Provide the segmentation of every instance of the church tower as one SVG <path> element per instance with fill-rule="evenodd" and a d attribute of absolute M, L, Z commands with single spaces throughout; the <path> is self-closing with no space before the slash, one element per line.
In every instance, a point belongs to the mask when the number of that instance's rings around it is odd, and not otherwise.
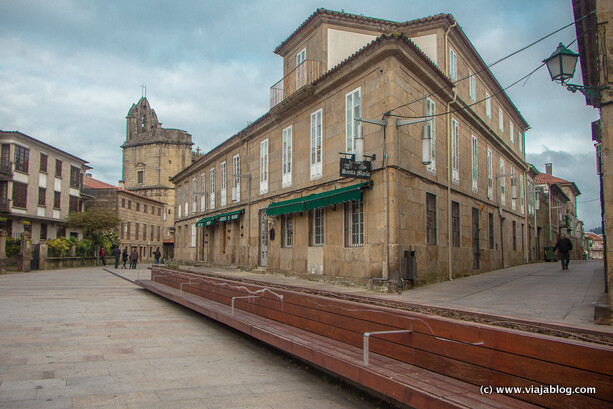
<path fill-rule="evenodd" d="M 133 104 L 127 115 L 126 139 L 122 147 L 123 153 L 122 179 L 120 183 L 120 187 L 165 203 L 166 237 L 174 230 L 174 211 L 175 199 L 174 186 L 168 179 L 173 176 L 192 163 L 192 135 L 183 130 L 162 128 L 155 112 L 151 107 L 146 97 L 142 97 L 137 104 Z"/>

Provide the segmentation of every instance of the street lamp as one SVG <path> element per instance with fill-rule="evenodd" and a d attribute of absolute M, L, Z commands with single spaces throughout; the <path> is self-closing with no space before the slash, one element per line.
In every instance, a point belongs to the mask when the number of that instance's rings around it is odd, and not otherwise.
<path fill-rule="evenodd" d="M 552 81 L 557 82 L 564 86 L 570 91 L 574 93 L 578 91 L 589 98 L 593 98 L 599 96 L 601 90 L 609 88 L 610 87 L 589 87 L 573 84 L 568 84 L 567 81 L 571 79 L 574 75 L 579 54 L 575 53 L 567 48 L 560 42 L 557 48 L 548 58 L 542 61 L 547 65 Z"/>

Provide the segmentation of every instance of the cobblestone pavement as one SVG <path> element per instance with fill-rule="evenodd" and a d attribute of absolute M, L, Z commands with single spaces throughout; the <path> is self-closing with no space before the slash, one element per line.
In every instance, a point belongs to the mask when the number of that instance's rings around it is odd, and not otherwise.
<path fill-rule="evenodd" d="M 310 408 L 369 408 L 375 406 L 329 381 L 324 376 L 264 347 L 229 329 L 143 290 L 97 267 L 0 275 L 0 408 L 224 408 Z M 137 270 L 123 273 L 144 276 L 149 273 L 144 265 Z"/>

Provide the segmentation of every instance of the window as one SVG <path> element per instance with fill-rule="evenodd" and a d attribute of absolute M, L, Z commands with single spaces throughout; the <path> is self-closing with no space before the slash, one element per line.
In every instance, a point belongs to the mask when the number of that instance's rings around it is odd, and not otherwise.
<path fill-rule="evenodd" d="M 476 101 L 476 78 L 474 74 L 471 74 L 470 76 L 469 89 L 469 93 L 470 97 L 473 102 Z"/>
<path fill-rule="evenodd" d="M 227 203 L 227 199 L 226 172 L 226 163 L 225 161 L 220 164 L 220 205 L 224 207 Z"/>
<path fill-rule="evenodd" d="M 46 188 L 39 187 L 38 204 L 40 206 L 46 206 Z"/>
<path fill-rule="evenodd" d="M 139 229 L 140 231 L 139 227 L 140 227 L 139 223 L 135 223 L 135 240 L 139 240 Z"/>
<path fill-rule="evenodd" d="M 488 187 L 488 198 L 489 200 L 493 200 L 493 167 L 492 152 L 490 148 L 488 146 L 487 153 L 487 165 Z"/>
<path fill-rule="evenodd" d="M 55 170 L 55 176 L 59 178 L 63 177 L 62 176 L 62 161 L 58 159 L 56 159 Z"/>
<path fill-rule="evenodd" d="M 197 179 L 194 177 L 192 181 L 192 212 L 194 215 L 197 211 L 197 198 L 196 191 L 197 183 Z"/>
<path fill-rule="evenodd" d="M 346 144 L 345 151 L 349 153 L 353 152 L 355 143 L 354 140 L 357 134 L 358 124 L 355 118 L 360 118 L 360 88 L 346 94 L 346 124 L 345 128 L 346 132 Z"/>
<path fill-rule="evenodd" d="M 364 246 L 364 227 L 363 204 L 363 200 L 355 201 L 345 202 L 344 208 L 345 218 L 345 243 L 346 247 L 360 247 Z"/>
<path fill-rule="evenodd" d="M 472 167 L 472 188 L 473 192 L 478 192 L 478 141 L 476 136 L 472 135 L 472 147 L 471 151 L 472 151 L 471 157 Z"/>
<path fill-rule="evenodd" d="M 512 228 L 513 246 L 513 250 L 516 251 L 517 249 L 517 244 L 516 225 L 516 221 L 512 221 Z"/>
<path fill-rule="evenodd" d="M 454 119 L 452 119 L 452 179 L 452 183 L 459 184 L 460 175 L 459 170 L 459 126 L 458 122 Z"/>
<path fill-rule="evenodd" d="M 426 193 L 426 245 L 437 245 L 437 218 L 436 201 L 436 197 L 434 194 Z"/>
<path fill-rule="evenodd" d="M 17 182 L 13 182 L 13 207 L 20 208 L 27 208 L 27 184 Z"/>
<path fill-rule="evenodd" d="M 130 240 L 130 236 L 131 228 L 130 222 L 127 222 L 126 225 L 126 237 L 129 241 Z"/>
<path fill-rule="evenodd" d="M 29 169 L 29 149 L 19 145 L 15 145 L 15 155 L 14 153 L 15 170 L 25 173 L 28 173 Z"/>
<path fill-rule="evenodd" d="M 486 111 L 486 115 L 488 119 L 491 119 L 491 99 L 489 93 L 486 92 L 485 97 Z"/>
<path fill-rule="evenodd" d="M 504 177 L 500 177 L 500 201 L 502 205 L 506 205 L 505 185 L 506 185 Z M 505 172 L 505 164 L 503 159 L 501 157 L 500 162 L 500 175 L 503 175 Z"/>
<path fill-rule="evenodd" d="M 268 139 L 261 141 L 260 146 L 260 194 L 264 194 L 268 192 Z"/>
<path fill-rule="evenodd" d="M 137 170 L 137 183 L 139 184 L 143 184 L 144 182 L 144 172 L 143 170 L 139 170 L 138 172 Z"/>
<path fill-rule="evenodd" d="M 143 239 L 144 241 L 147 240 L 147 225 L 145 224 L 143 224 Z"/>
<path fill-rule="evenodd" d="M 121 204 L 122 208 L 125 208 L 125 198 L 122 198 L 121 200 Z"/>
<path fill-rule="evenodd" d="M 319 178 L 322 176 L 322 111 L 321 109 L 311 114 L 311 132 L 310 155 L 310 176 L 311 180 Z"/>
<path fill-rule="evenodd" d="M 281 216 L 281 228 L 282 226 L 281 235 L 282 233 L 281 241 L 282 247 L 289 248 L 293 247 L 293 214 L 285 214 Z"/>
<path fill-rule="evenodd" d="M 40 240 L 47 240 L 48 232 L 48 228 L 46 223 L 41 223 L 40 228 Z"/>
<path fill-rule="evenodd" d="M 143 204 L 143 213 L 147 213 L 148 207 L 148 205 L 147 204 Z"/>
<path fill-rule="evenodd" d="M 282 187 L 287 187 L 291 186 L 292 182 L 292 126 L 284 129 L 282 137 Z"/>
<path fill-rule="evenodd" d="M 521 214 L 524 214 L 525 209 L 524 202 L 525 198 L 524 193 L 524 179 L 523 174 L 520 173 L 519 178 L 520 204 L 520 208 Z"/>
<path fill-rule="evenodd" d="M 523 150 L 523 136 L 521 132 L 518 132 L 518 141 L 519 151 L 522 152 Z"/>
<path fill-rule="evenodd" d="M 191 224 L 191 247 L 196 247 L 196 226 L 195 224 Z"/>
<path fill-rule="evenodd" d="M 40 172 L 42 172 L 46 173 L 47 171 L 48 159 L 48 155 L 44 154 L 45 153 L 40 153 Z"/>
<path fill-rule="evenodd" d="M 154 225 L 150 225 L 150 241 L 154 241 L 154 231 L 155 227 Z"/>
<path fill-rule="evenodd" d="M 489 248 L 493 250 L 495 246 L 494 241 L 494 217 L 493 213 L 489 213 Z"/>
<path fill-rule="evenodd" d="M 131 208 L 131 204 L 132 204 L 131 200 L 128 200 L 128 207 L 129 211 Z"/>
<path fill-rule="evenodd" d="M 515 175 L 515 171 L 514 167 L 511 167 L 511 175 L 512 187 L 515 186 L 515 189 L 512 189 L 511 194 L 511 204 L 512 210 L 516 210 L 516 199 L 515 195 L 517 194 L 517 190 L 516 186 L 517 180 Z"/>
<path fill-rule="evenodd" d="M 161 227 L 159 226 L 157 226 L 157 241 L 159 242 L 161 239 Z"/>
<path fill-rule="evenodd" d="M 501 108 L 499 108 L 499 130 L 502 132 L 504 132 L 504 123 L 503 112 Z"/>
<path fill-rule="evenodd" d="M 430 121 L 431 125 L 429 129 L 431 141 L 431 163 L 427 167 L 427 171 L 431 173 L 436 173 L 436 149 L 435 126 L 435 119 L 436 121 L 435 112 L 435 103 L 431 99 L 427 98 L 425 101 L 425 117 L 431 117 Z"/>
<path fill-rule="evenodd" d="M 514 127 L 512 122 L 509 122 L 509 127 L 510 143 L 513 144 L 514 142 Z"/>
<path fill-rule="evenodd" d="M 184 185 L 184 202 L 183 200 L 184 206 L 184 217 L 186 217 L 188 216 L 189 208 L 189 181 L 187 181 Z"/>
<path fill-rule="evenodd" d="M 324 242 L 324 208 L 317 208 L 309 211 L 309 246 L 323 246 Z"/>
<path fill-rule="evenodd" d="M 210 192 L 209 201 L 209 205 L 210 209 L 214 209 L 215 207 L 215 169 L 211 167 L 210 172 L 210 181 L 209 188 Z"/>
<path fill-rule="evenodd" d="M 450 48 L 449 53 L 449 75 L 452 81 L 456 81 L 457 79 L 457 57 L 455 52 Z"/>
<path fill-rule="evenodd" d="M 296 56 L 296 90 L 297 90 L 306 84 L 306 65 L 304 64 L 306 60 L 306 49 L 301 50 Z"/>
<path fill-rule="evenodd" d="M 70 195 L 69 198 L 69 212 L 79 212 L 79 197 Z"/>
<path fill-rule="evenodd" d="M 140 203 L 136 203 L 136 211 L 139 212 L 140 210 Z"/>
<path fill-rule="evenodd" d="M 205 211 L 206 209 L 205 183 L 205 173 L 200 174 L 200 211 Z"/>
<path fill-rule="evenodd" d="M 240 158 L 238 154 L 233 157 L 233 166 L 232 189 L 232 202 L 240 202 L 240 171 L 241 173 L 240 164 Z"/>
<path fill-rule="evenodd" d="M 452 245 L 455 247 L 460 247 L 460 204 L 457 202 L 452 202 Z"/>
<path fill-rule="evenodd" d="M 54 191 L 54 208 L 56 209 L 60 209 L 61 205 L 61 192 Z"/>
<path fill-rule="evenodd" d="M 534 185 L 531 178 L 527 178 L 527 182 L 528 204 L 528 214 L 530 215 L 534 214 L 535 206 L 535 202 L 536 194 Z"/>
<path fill-rule="evenodd" d="M 182 212 L 182 188 L 180 185 L 177 189 L 177 217 L 180 218 L 181 218 Z"/>

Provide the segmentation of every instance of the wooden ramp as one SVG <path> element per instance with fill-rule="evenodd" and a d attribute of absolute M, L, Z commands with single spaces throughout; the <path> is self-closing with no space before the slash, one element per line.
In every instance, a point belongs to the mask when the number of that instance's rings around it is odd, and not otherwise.
<path fill-rule="evenodd" d="M 310 294 L 204 275 L 191 274 L 157 268 L 152 271 L 152 280 L 138 280 L 137 285 L 227 325 L 323 369 L 405 405 L 420 408 L 498 408 L 517 407 L 594 408 L 613 407 L 613 347 L 495 327 Z M 578 387 L 591 387 L 595 390 L 573 390 Z M 495 387 L 506 387 L 511 389 L 496 391 Z M 549 393 L 554 388 L 559 393 Z"/>

